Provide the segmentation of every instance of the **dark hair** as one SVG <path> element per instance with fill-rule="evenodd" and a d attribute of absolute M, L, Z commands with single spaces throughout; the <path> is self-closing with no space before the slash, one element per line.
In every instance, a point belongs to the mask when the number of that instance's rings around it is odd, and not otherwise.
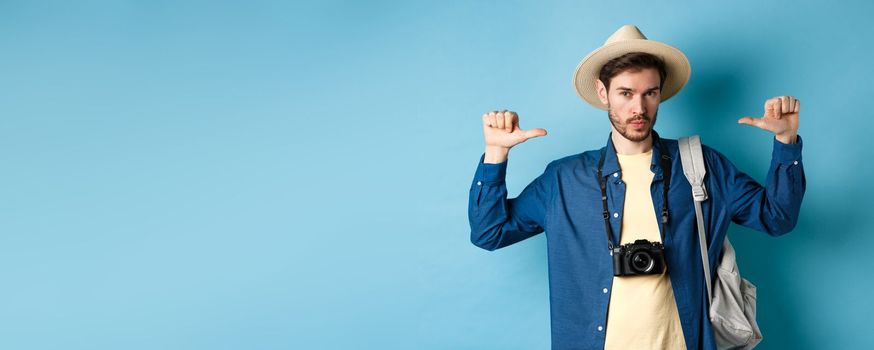
<path fill-rule="evenodd" d="M 636 72 L 649 68 L 656 69 L 660 76 L 660 88 L 663 87 L 667 74 L 664 61 L 657 56 L 648 53 L 638 52 L 631 52 L 612 59 L 603 65 L 600 71 L 599 78 L 605 85 L 609 91 L 610 80 L 614 77 L 626 71 Z"/>

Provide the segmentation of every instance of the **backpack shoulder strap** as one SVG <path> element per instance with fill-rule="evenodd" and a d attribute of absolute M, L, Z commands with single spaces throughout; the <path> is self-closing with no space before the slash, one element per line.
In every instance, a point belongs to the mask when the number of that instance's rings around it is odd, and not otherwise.
<path fill-rule="evenodd" d="M 703 269 L 705 277 L 705 283 L 708 295 L 708 307 L 712 299 L 710 268 L 707 246 L 706 234 L 703 219 L 703 215 L 701 203 L 708 198 L 703 179 L 706 172 L 700 138 L 697 134 L 690 137 L 684 137 L 679 139 L 679 151 L 684 173 L 692 188 L 693 197 L 696 215 L 699 239 Z"/>
<path fill-rule="evenodd" d="M 706 200 L 708 196 L 703 180 L 706 173 L 700 139 L 698 135 L 681 138 L 679 142 L 679 147 L 683 169 L 685 174 L 693 189 L 693 196 L 696 202 L 700 202 Z"/>

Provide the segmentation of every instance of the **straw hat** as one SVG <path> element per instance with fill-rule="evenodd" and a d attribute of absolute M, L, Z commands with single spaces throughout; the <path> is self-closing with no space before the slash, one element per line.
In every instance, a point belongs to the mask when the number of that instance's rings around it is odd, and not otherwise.
<path fill-rule="evenodd" d="M 588 54 L 578 65 L 573 77 L 573 84 L 577 93 L 584 101 L 597 108 L 607 110 L 607 106 L 600 101 L 597 94 L 596 83 L 602 66 L 612 59 L 631 52 L 643 52 L 652 54 L 659 57 L 665 62 L 667 74 L 661 93 L 661 101 L 665 101 L 680 91 L 689 79 L 691 69 L 688 59 L 680 50 L 663 43 L 647 39 L 635 25 L 625 25 L 620 28 L 607 39 L 603 46 Z"/>

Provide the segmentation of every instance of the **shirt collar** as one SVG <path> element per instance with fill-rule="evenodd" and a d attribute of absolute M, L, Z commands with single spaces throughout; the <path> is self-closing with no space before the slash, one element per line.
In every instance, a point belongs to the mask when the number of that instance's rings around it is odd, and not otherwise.
<path fill-rule="evenodd" d="M 605 159 L 602 171 L 602 176 L 613 176 L 613 174 L 619 172 L 620 168 L 617 157 L 615 147 L 612 141 L 612 131 L 608 136 L 607 144 L 605 148 L 602 148 L 602 152 L 606 151 Z M 661 140 L 657 132 L 653 129 L 652 134 L 653 145 L 652 146 L 652 158 L 651 169 L 654 174 L 654 180 L 659 180 L 663 177 L 663 172 L 660 165 L 660 160 L 662 155 Z"/>

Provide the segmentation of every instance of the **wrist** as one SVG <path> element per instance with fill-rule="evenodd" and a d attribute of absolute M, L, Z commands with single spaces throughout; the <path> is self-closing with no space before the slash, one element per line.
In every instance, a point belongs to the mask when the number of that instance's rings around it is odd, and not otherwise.
<path fill-rule="evenodd" d="M 501 163 L 507 160 L 509 151 L 509 148 L 502 147 L 498 146 L 486 146 L 484 159 L 484 163 L 496 164 Z"/>
<path fill-rule="evenodd" d="M 792 144 L 796 143 L 797 139 L 797 132 L 790 132 L 792 133 L 787 133 L 776 135 L 775 136 L 776 139 L 780 142 L 784 144 Z"/>

